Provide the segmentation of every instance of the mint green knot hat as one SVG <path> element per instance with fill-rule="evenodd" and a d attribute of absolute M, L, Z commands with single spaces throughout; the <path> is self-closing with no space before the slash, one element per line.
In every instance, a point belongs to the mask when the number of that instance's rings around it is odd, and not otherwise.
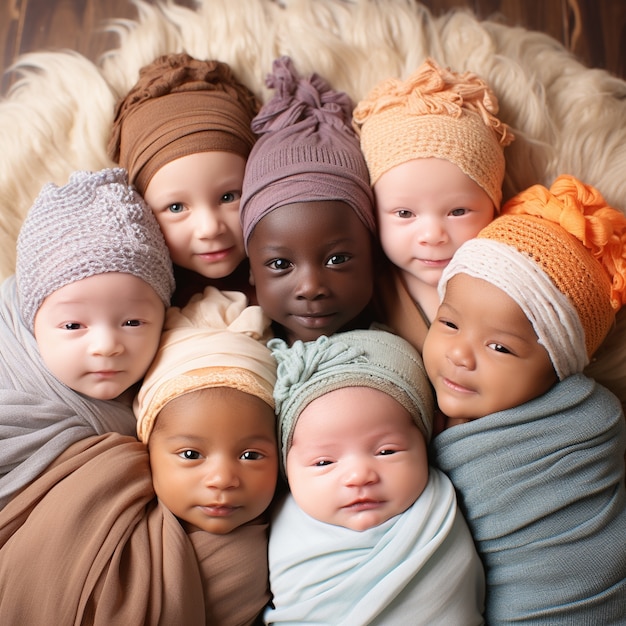
<path fill-rule="evenodd" d="M 314 341 L 304 342 L 298 340 L 291 346 L 281 339 L 272 339 L 267 344 L 277 362 L 277 379 L 274 389 L 274 397 L 278 419 L 278 436 L 281 449 L 281 460 L 284 470 L 288 451 L 291 446 L 295 426 L 301 413 L 310 402 L 329 392 L 346 387 L 368 387 L 382 391 L 398 401 L 409 413 L 428 441 L 431 437 L 434 408 L 433 394 L 419 353 L 405 339 L 384 330 L 370 329 L 350 331 L 321 337 Z"/>

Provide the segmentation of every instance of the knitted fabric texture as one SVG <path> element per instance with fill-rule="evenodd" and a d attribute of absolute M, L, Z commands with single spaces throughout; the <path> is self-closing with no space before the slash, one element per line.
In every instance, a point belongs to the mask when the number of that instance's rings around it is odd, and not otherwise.
<path fill-rule="evenodd" d="M 444 296 L 447 282 L 456 274 L 463 273 L 488 281 L 504 291 L 517 302 L 531 322 L 540 342 L 547 350 L 560 380 L 581 371 L 604 339 L 614 322 L 615 312 L 626 302 L 626 217 L 620 212 L 608 206 L 598 191 L 570 176 L 560 176 L 549 189 L 536 185 L 519 194 L 506 203 L 500 216 L 480 232 L 477 238 L 462 244 L 443 274 L 439 287 L 440 297 Z"/>
<path fill-rule="evenodd" d="M 178 158 L 199 152 L 220 151 L 235 153 L 247 158 L 256 138 L 249 125 L 261 105 L 252 91 L 239 82 L 228 65 L 218 61 L 201 61 L 184 53 L 163 55 L 141 69 L 138 81 L 126 96 L 117 103 L 112 135 L 108 147 L 109 156 L 129 171 L 130 180 L 143 195 L 150 180 L 161 167 Z"/>
<path fill-rule="evenodd" d="M 273 389 L 276 377 L 276 364 L 266 343 L 271 338 L 270 321 L 258 306 L 248 306 L 246 296 L 239 292 L 222 291 L 208 286 L 203 293 L 195 295 L 184 308 L 172 307 L 168 310 L 160 345 L 152 365 L 146 375 L 133 406 L 137 422 L 137 433 L 140 440 L 147 443 L 159 413 L 167 403 L 184 394 L 198 390 L 216 387 L 232 388 L 258 397 L 273 408 Z M 206 415 L 210 419 L 210 409 Z"/>
<path fill-rule="evenodd" d="M 372 194 L 367 167 L 360 149 L 358 138 L 350 126 L 352 103 L 347 94 L 333 90 L 317 73 L 305 78 L 298 75 L 290 58 L 282 57 L 274 61 L 272 74 L 267 77 L 266 84 L 277 92 L 262 108 L 252 123 L 253 130 L 260 135 L 247 162 L 241 202 L 241 221 L 246 244 L 257 222 L 273 210 L 292 203 L 324 201 L 341 201 L 352 207 L 364 224 L 372 233 L 376 232 Z"/>
<path fill-rule="evenodd" d="M 497 210 L 500 206 L 505 168 L 504 149 L 514 138 L 509 127 L 496 117 L 499 108 L 496 96 L 482 79 L 470 72 L 458 73 L 439 66 L 434 60 L 428 59 L 407 80 L 389 79 L 378 84 L 356 107 L 353 114 L 353 126 L 360 135 L 361 147 L 367 161 L 372 185 L 388 170 L 412 159 L 435 157 L 446 160 L 456 165 L 482 188 L 491 199 Z"/>
<path fill-rule="evenodd" d="M 94 173 L 83 171 L 73 173 L 66 185 L 60 187 L 52 183 L 44 186 L 26 217 L 17 240 L 16 276 L 21 313 L 27 326 L 32 330 L 35 316 L 44 299 L 50 294 L 64 286 L 88 277 L 109 272 L 128 273 L 140 278 L 153 288 L 167 307 L 174 289 L 174 278 L 169 252 L 157 222 L 151 210 L 128 182 L 127 172 L 120 168 L 102 170 Z"/>
<path fill-rule="evenodd" d="M 268 344 L 278 364 L 276 384 L 274 390 L 283 472 L 286 467 L 286 458 L 292 442 L 294 430 L 299 416 L 310 402 L 332 391 L 348 387 L 368 387 L 382 391 L 398 401 L 409 413 L 429 442 L 431 436 L 434 403 L 431 390 L 420 355 L 408 342 L 398 336 L 382 330 L 369 329 L 344 332 L 329 336 L 321 336 L 317 340 L 308 342 L 297 341 L 290 347 L 282 339 L 273 339 Z"/>

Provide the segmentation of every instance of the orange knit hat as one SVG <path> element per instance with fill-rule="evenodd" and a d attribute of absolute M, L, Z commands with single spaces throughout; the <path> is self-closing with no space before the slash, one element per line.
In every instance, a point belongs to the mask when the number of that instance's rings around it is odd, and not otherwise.
<path fill-rule="evenodd" d="M 517 302 L 531 322 L 540 342 L 547 350 L 560 379 L 581 371 L 602 342 L 613 324 L 616 312 L 626 301 L 626 215 L 608 206 L 599 191 L 570 176 L 559 176 L 549 190 L 538 184 L 515 196 L 504 205 L 501 215 L 481 231 L 476 239 L 467 242 L 461 246 L 444 272 L 439 286 L 440 296 L 444 294 L 447 281 L 458 272 L 486 280 L 504 291 Z"/>
<path fill-rule="evenodd" d="M 497 210 L 500 206 L 505 168 L 503 150 L 514 138 L 509 126 L 497 119 L 498 103 L 496 96 L 482 79 L 470 72 L 459 74 L 443 68 L 431 59 L 427 59 L 418 70 L 405 81 L 390 79 L 381 82 L 358 104 L 353 113 L 353 126 L 360 135 L 361 147 L 368 165 L 372 187 L 383 173 L 396 166 L 413 159 L 435 157 L 449 161 L 456 165 L 488 194 Z"/>

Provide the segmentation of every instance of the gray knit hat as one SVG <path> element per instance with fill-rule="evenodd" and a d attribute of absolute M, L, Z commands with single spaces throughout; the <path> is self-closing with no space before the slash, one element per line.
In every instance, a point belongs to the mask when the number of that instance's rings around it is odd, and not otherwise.
<path fill-rule="evenodd" d="M 298 340 L 290 347 L 282 339 L 272 339 L 268 344 L 278 364 L 276 384 L 274 390 L 282 464 L 285 469 L 287 453 L 292 443 L 294 429 L 300 414 L 310 402 L 331 391 L 347 387 L 368 387 L 382 391 L 397 400 L 410 414 L 429 442 L 431 436 L 434 402 L 430 385 L 419 353 L 404 339 L 387 331 L 370 329 L 350 331 L 321 337 L 314 341 L 304 342 Z"/>
<path fill-rule="evenodd" d="M 94 173 L 83 171 L 74 172 L 65 186 L 48 183 L 42 189 L 25 219 L 17 240 L 16 277 L 20 309 L 24 321 L 32 332 L 36 314 L 44 299 L 59 288 L 90 276 L 111 272 L 128 273 L 140 278 L 152 287 L 167 307 L 174 289 L 173 271 L 168 249 L 155 217 L 138 193 L 128 183 L 127 170 L 115 168 L 102 170 Z"/>

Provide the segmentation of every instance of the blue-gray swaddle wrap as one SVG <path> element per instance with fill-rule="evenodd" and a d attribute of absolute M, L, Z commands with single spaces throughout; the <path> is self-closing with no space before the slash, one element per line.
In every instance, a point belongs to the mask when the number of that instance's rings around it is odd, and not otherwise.
<path fill-rule="evenodd" d="M 452 479 L 486 570 L 487 587 L 486 622 L 494 625 L 503 623 L 601 625 L 626 624 L 626 497 L 624 483 L 625 420 L 618 400 L 608 391 L 583 375 L 577 373 L 554 386 L 548 393 L 517 408 L 496 413 L 446 430 L 433 440 L 434 462 Z"/>
<path fill-rule="evenodd" d="M 95 400 L 74 392 L 52 375 L 42 361 L 33 335 L 25 325 L 19 313 L 14 275 L 0 284 L 0 508 L 4 507 L 14 494 L 34 479 L 62 452 L 73 443 L 89 436 L 113 432 L 129 435 L 135 435 L 136 422 L 131 409 L 118 402 Z"/>

